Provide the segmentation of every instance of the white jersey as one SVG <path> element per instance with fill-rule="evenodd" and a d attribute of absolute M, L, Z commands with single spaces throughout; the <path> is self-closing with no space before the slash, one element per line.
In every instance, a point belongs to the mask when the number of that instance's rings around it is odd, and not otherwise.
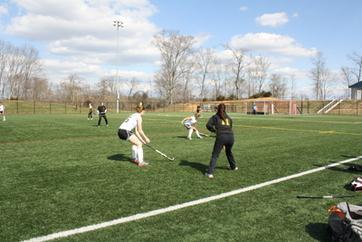
<path fill-rule="evenodd" d="M 123 129 L 125 130 L 132 131 L 137 125 L 138 121 L 141 121 L 142 119 L 142 118 L 140 113 L 134 113 L 129 117 L 120 125 L 119 129 Z"/>
<path fill-rule="evenodd" d="M 184 121 L 184 125 L 188 126 L 192 126 L 193 124 L 197 123 L 197 121 L 194 115 L 189 118 L 191 119 L 187 119 Z"/>
<path fill-rule="evenodd" d="M 0 107 L 0 112 L 4 112 L 5 108 L 4 105 L 1 104 Z"/>

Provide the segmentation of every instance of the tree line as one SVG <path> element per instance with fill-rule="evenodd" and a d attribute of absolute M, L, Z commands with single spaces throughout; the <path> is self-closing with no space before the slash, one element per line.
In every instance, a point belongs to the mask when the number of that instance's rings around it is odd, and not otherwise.
<path fill-rule="evenodd" d="M 169 103 L 180 101 L 186 102 L 193 98 L 210 99 L 216 100 L 225 98 L 228 99 L 236 99 L 252 97 L 258 97 L 265 94 L 278 98 L 285 98 L 288 94 L 290 98 L 296 98 L 296 78 L 294 74 L 289 74 L 285 75 L 272 72 L 270 67 L 271 63 L 267 57 L 259 55 L 255 55 L 250 51 L 246 49 L 233 47 L 227 44 L 224 45 L 224 52 L 229 58 L 221 57 L 212 49 L 194 48 L 196 41 L 193 36 L 185 36 L 173 31 L 163 31 L 155 36 L 154 43 L 160 51 L 162 64 L 160 69 L 155 76 L 155 83 L 160 95 Z M 362 81 L 362 55 L 355 52 L 347 57 L 350 62 L 350 67 L 341 67 L 339 73 L 333 72 L 328 68 L 322 52 L 318 52 L 311 60 L 312 68 L 308 71 L 308 76 L 312 81 L 314 99 L 319 100 L 325 100 L 328 96 L 333 84 L 342 82 L 345 89 L 344 97 L 349 97 L 350 93 L 348 87 L 353 83 Z"/>
<path fill-rule="evenodd" d="M 160 66 L 151 83 L 151 88 L 158 98 L 169 104 L 180 102 L 187 102 L 191 100 L 212 100 L 237 99 L 262 96 L 271 96 L 279 98 L 290 97 L 295 98 L 297 94 L 295 89 L 296 79 L 294 75 L 284 75 L 272 72 L 270 67 L 271 63 L 267 57 L 255 54 L 248 50 L 225 44 L 222 52 L 217 52 L 212 48 L 196 48 L 196 38 L 190 35 L 182 35 L 175 31 L 162 31 L 154 36 L 153 43 L 160 53 Z M 144 90 L 137 90 L 144 80 L 121 78 L 114 76 L 103 77 L 96 83 L 92 85 L 76 73 L 71 73 L 65 78 L 57 83 L 50 83 L 43 71 L 43 65 L 39 59 L 38 52 L 34 47 L 28 46 L 17 47 L 0 39 L 0 98 L 31 100 L 56 100 L 77 103 L 93 100 L 114 101 L 122 83 L 124 96 L 131 98 L 135 97 L 144 99 L 149 96 L 149 92 Z M 319 52 L 311 61 L 312 67 L 309 72 L 309 76 L 313 83 L 313 90 L 314 98 L 318 100 L 327 98 L 330 86 L 333 82 L 342 81 L 346 88 L 346 97 L 349 85 L 362 81 L 362 56 L 356 52 L 349 56 L 350 66 L 342 66 L 338 77 L 328 68 L 323 54 Z"/>

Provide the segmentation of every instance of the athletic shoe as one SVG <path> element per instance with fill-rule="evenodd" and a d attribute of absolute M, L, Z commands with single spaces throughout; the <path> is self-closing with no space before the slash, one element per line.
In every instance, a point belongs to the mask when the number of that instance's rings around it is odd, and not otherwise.
<path fill-rule="evenodd" d="M 147 162 L 142 162 L 137 164 L 139 165 L 137 166 L 141 167 L 149 165 L 149 163 Z"/>
<path fill-rule="evenodd" d="M 230 166 L 229 169 L 233 171 L 237 171 L 238 169 L 238 167 L 235 167 L 233 170 Z"/>
<path fill-rule="evenodd" d="M 202 139 L 202 137 L 200 136 L 197 137 L 200 139 Z"/>
<path fill-rule="evenodd" d="M 214 178 L 213 174 L 205 173 L 205 177 L 206 176 L 210 179 Z"/>
<path fill-rule="evenodd" d="M 135 159 L 130 159 L 130 160 L 132 163 L 139 164 L 139 161 Z"/>

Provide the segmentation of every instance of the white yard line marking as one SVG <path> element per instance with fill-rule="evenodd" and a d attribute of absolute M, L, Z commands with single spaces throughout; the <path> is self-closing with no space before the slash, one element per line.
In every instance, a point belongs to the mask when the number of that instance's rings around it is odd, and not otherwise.
<path fill-rule="evenodd" d="M 273 180 L 250 186 L 208 197 L 188 202 L 171 206 L 164 208 L 158 209 L 151 211 L 117 219 L 101 223 L 78 228 L 66 231 L 59 232 L 47 235 L 34 238 L 23 242 L 39 242 L 62 238 L 74 235 L 88 232 L 112 226 L 129 222 L 146 218 L 169 212 L 192 206 L 203 204 L 208 202 L 217 200 L 232 196 L 249 191 L 255 190 L 263 187 L 271 185 L 317 172 L 333 167 L 346 163 L 362 159 L 362 155 L 358 157 L 349 159 L 330 164 L 325 166 L 309 170 L 284 177 L 278 178 Z"/>

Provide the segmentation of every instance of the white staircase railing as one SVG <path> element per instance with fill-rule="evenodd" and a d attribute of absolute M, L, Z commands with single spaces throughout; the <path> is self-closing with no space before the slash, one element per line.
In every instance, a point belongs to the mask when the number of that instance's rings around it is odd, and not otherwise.
<path fill-rule="evenodd" d="M 322 112 L 330 106 L 337 100 L 335 99 L 333 99 L 333 100 L 319 110 L 317 113 L 318 114 Z"/>
<path fill-rule="evenodd" d="M 327 110 L 323 113 L 327 113 L 333 109 L 342 102 L 343 102 L 343 99 L 340 99 L 340 100 Z"/>

